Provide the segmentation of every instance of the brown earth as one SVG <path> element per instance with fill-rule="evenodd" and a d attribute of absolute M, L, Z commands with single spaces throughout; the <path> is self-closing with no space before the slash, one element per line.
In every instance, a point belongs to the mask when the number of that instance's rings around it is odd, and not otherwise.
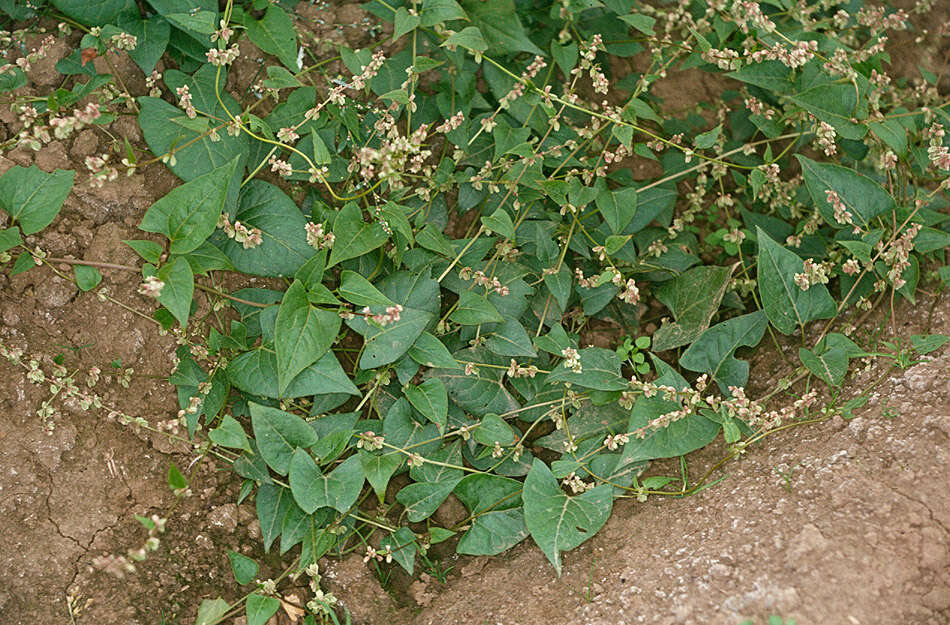
<path fill-rule="evenodd" d="M 530 540 L 497 558 L 447 558 L 441 565 L 454 567 L 443 585 L 424 573 L 413 580 L 395 573 L 389 594 L 358 555 L 322 564 L 326 582 L 360 623 L 531 625 L 659 623 L 738 624 L 747 618 L 758 624 L 774 614 L 803 624 L 950 624 L 950 498 L 947 471 L 950 430 L 950 345 L 906 371 L 887 371 L 883 359 L 848 379 L 849 394 L 885 375 L 853 420 L 835 419 L 774 434 L 723 470 L 724 481 L 690 498 L 618 502 L 605 529 L 593 539 L 565 557 L 560 579 Z M 72 403 L 58 404 L 51 436 L 35 412 L 50 395 L 47 385 L 27 382 L 25 370 L 0 358 L 0 623 L 14 625 L 41 623 L 151 625 L 193 622 L 199 600 L 220 596 L 235 601 L 249 590 L 234 583 L 225 552 L 230 548 L 262 561 L 261 579 L 281 571 L 281 559 L 261 552 L 253 504 L 235 505 L 239 485 L 232 474 L 207 460 L 197 465 L 190 496 L 176 502 L 166 483 L 170 461 L 186 472 L 196 455 L 185 445 L 106 418 L 110 408 L 143 418 L 152 426 L 173 417 L 179 406 L 166 379 L 177 342 L 158 333 L 154 322 L 78 290 L 43 267 L 15 277 L 0 276 L 0 343 L 21 348 L 49 368 L 57 355 L 82 384 L 85 370 L 97 365 L 105 373 L 97 388 L 109 409 L 84 411 Z M 175 184 L 174 176 L 160 166 L 93 190 L 80 179 L 55 225 L 31 241 L 55 256 L 133 265 L 136 257 L 120 240 L 141 237 L 135 228 L 145 208 Z M 0 172 L 15 164 L 82 169 L 82 157 L 106 150 L 108 137 L 97 128 L 34 153 L 15 149 L 0 161 Z M 119 580 L 93 567 L 94 558 L 140 546 L 147 535 L 134 514 L 169 516 L 161 547 L 131 575 Z M 332 41 L 366 41 L 364 14 L 353 4 L 321 9 L 327 28 L 313 28 L 315 52 Z M 921 296 L 916 307 L 900 306 L 898 335 L 950 331 L 950 303 Z M 105 282 L 116 299 L 148 315 L 150 302 L 135 293 L 135 274 L 104 270 Z M 700 475 L 726 452 L 721 440 L 689 458 L 690 475 Z M 756 361 L 754 383 L 764 392 L 783 366 L 774 354 Z M 50 61 L 33 78 L 38 91 L 58 83 Z M 114 122 L 111 132 L 141 142 L 132 118 Z M 111 361 L 135 369 L 129 389 L 119 386 Z M 650 473 L 677 475 L 678 465 L 656 463 Z M 14 131 L 9 113 L 2 114 L 6 138 Z M 920 313 L 936 305 L 932 320 Z M 234 73 L 257 73 L 251 65 Z"/>

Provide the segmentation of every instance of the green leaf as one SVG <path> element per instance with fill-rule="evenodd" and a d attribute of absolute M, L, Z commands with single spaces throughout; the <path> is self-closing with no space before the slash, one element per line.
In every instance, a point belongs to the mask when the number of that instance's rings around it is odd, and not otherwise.
<path fill-rule="evenodd" d="M 622 233 L 637 212 L 637 190 L 631 186 L 613 191 L 605 190 L 596 197 L 596 205 L 608 226 L 614 234 Z"/>
<path fill-rule="evenodd" d="M 249 227 L 259 228 L 262 232 L 262 244 L 252 249 L 244 249 L 242 245 L 218 233 L 212 241 L 226 254 L 239 272 L 272 277 L 292 276 L 317 253 L 307 242 L 305 228 L 307 221 L 292 199 L 276 186 L 260 180 L 251 180 L 241 191 L 234 219 Z"/>
<path fill-rule="evenodd" d="M 718 309 L 729 283 L 732 269 L 727 267 L 711 266 L 699 266 L 691 269 L 673 279 L 662 284 L 656 291 L 656 297 L 668 307 L 677 321 L 663 324 L 653 336 L 653 347 L 655 351 L 664 351 L 689 344 L 708 328 L 711 320 Z"/>
<path fill-rule="evenodd" d="M 827 223 L 835 228 L 851 227 L 847 224 L 839 223 L 834 217 L 834 208 L 827 198 L 826 191 L 831 190 L 835 191 L 853 217 L 854 224 L 863 228 L 869 228 L 871 220 L 879 215 L 893 211 L 896 205 L 894 198 L 875 181 L 849 168 L 833 164 L 815 162 L 801 155 L 796 155 L 802 169 L 806 186 L 813 201 Z"/>
<path fill-rule="evenodd" d="M 194 290 L 194 278 L 192 270 L 188 262 L 183 257 L 173 257 L 171 261 L 160 268 L 157 273 L 158 279 L 165 283 L 157 300 L 170 311 L 179 322 L 182 328 L 186 327 L 190 313 Z"/>
<path fill-rule="evenodd" d="M 363 221 L 361 211 L 356 203 L 350 202 L 343 207 L 337 215 L 332 228 L 335 238 L 327 268 L 345 260 L 361 256 L 379 247 L 389 238 L 379 223 L 368 224 Z"/>
<path fill-rule="evenodd" d="M 519 509 L 508 509 L 506 510 L 494 510 L 481 514 L 472 521 L 468 530 L 460 539 L 456 548 L 456 553 L 475 556 L 482 555 L 496 555 L 508 550 L 526 538 L 529 534 L 525 521 L 524 513 Z"/>
<path fill-rule="evenodd" d="M 715 439 L 721 427 L 719 423 L 711 420 L 698 413 L 693 413 L 660 429 L 648 429 L 643 439 L 633 437 L 624 447 L 620 464 L 625 464 L 642 460 L 677 457 L 703 447 Z M 670 401 L 658 396 L 648 397 L 641 396 L 637 400 L 632 410 L 626 431 L 631 432 L 647 426 L 653 420 L 672 411 L 681 409 L 681 404 L 676 401 Z M 654 382 L 659 385 L 670 385 L 677 389 L 689 388 L 689 384 L 679 374 L 663 361 L 653 357 L 654 366 L 661 375 Z"/>
<path fill-rule="evenodd" d="M 421 19 L 419 15 L 409 13 L 408 9 L 404 7 L 400 7 L 396 12 L 394 16 L 394 27 L 393 38 L 397 39 L 414 30 L 420 25 Z"/>
<path fill-rule="evenodd" d="M 281 534 L 284 520 L 289 510 L 296 507 L 290 489 L 265 482 L 259 488 L 256 495 L 256 508 L 261 531 L 261 537 L 264 544 L 265 551 L 267 551 L 275 539 Z"/>
<path fill-rule="evenodd" d="M 36 266 L 33 256 L 27 252 L 19 254 L 10 271 L 10 275 L 14 276 L 29 270 Z"/>
<path fill-rule="evenodd" d="M 257 577 L 259 570 L 259 564 L 253 559 L 237 552 L 229 550 L 228 555 L 234 576 L 239 585 L 245 585 L 251 583 Z"/>
<path fill-rule="evenodd" d="M 150 150 L 159 158 L 174 150 L 174 162 L 169 161 L 168 167 L 183 180 L 190 180 L 239 158 L 238 171 L 243 172 L 248 146 L 248 136 L 244 133 L 234 137 L 221 130 L 217 142 L 205 135 L 205 129 L 195 129 L 184 111 L 158 98 L 140 96 L 138 100 L 140 107 L 138 122 Z M 214 75 L 217 69 L 209 64 L 199 69 L 191 80 L 186 76 L 169 84 L 171 69 L 165 73 L 165 80 L 171 90 L 187 83 L 192 93 L 195 106 L 218 119 L 228 119 L 227 113 L 214 96 Z M 233 97 L 221 92 L 221 98 L 232 115 L 239 115 L 241 109 Z M 210 99 L 203 97 L 206 90 L 210 90 Z M 222 86 L 225 77 L 222 72 Z"/>
<path fill-rule="evenodd" d="M 452 479 L 430 483 L 417 482 L 404 487 L 397 494 L 395 499 L 405 507 L 406 515 L 410 522 L 420 522 L 431 516 L 452 491 L 461 478 Z"/>
<path fill-rule="evenodd" d="M 451 258 L 455 255 L 455 249 L 443 233 L 430 223 L 425 226 L 422 230 L 416 233 L 415 237 L 416 243 L 420 246 L 443 256 Z"/>
<path fill-rule="evenodd" d="M 322 507 L 330 507 L 342 513 L 346 513 L 356 501 L 362 489 L 364 476 L 359 455 L 353 455 L 349 457 L 328 474 L 322 472 L 307 451 L 298 448 L 294 453 L 289 464 L 289 481 L 294 498 L 299 507 L 309 514 Z"/>
<path fill-rule="evenodd" d="M 654 27 L 656 20 L 649 16 L 641 14 L 632 14 L 628 15 L 621 15 L 619 18 L 642 33 L 648 35 L 654 35 Z"/>
<path fill-rule="evenodd" d="M 562 263 L 557 273 L 548 273 L 543 276 L 544 284 L 553 296 L 562 310 L 566 310 L 570 299 L 573 279 L 572 274 L 567 265 Z"/>
<path fill-rule="evenodd" d="M 337 535 L 328 530 L 326 516 L 320 516 L 320 510 L 318 512 L 305 518 L 303 538 L 301 543 L 300 566 L 304 568 L 317 561 L 333 548 L 337 541 Z"/>
<path fill-rule="evenodd" d="M 278 379 L 278 390 L 281 394 L 296 376 L 324 355 L 336 339 L 342 321 L 337 313 L 316 308 L 309 303 L 306 290 L 300 281 L 295 280 L 285 293 L 277 315 L 274 344 L 277 359 Z"/>
<path fill-rule="evenodd" d="M 520 497 L 522 485 L 520 481 L 500 476 L 483 473 L 481 474 L 469 474 L 458 484 L 454 492 L 472 516 L 491 510 L 498 510 L 520 508 L 522 504 Z"/>
<path fill-rule="evenodd" d="M 259 21 L 248 17 L 244 23 L 247 30 L 247 34 L 251 41 L 263 51 L 277 57 L 285 66 L 293 71 L 298 71 L 296 33 L 291 19 L 283 9 L 276 5 L 270 3 L 264 16 Z"/>
<path fill-rule="evenodd" d="M 404 458 L 402 452 L 390 451 L 383 453 L 375 453 L 360 449 L 359 454 L 361 466 L 367 480 L 374 490 L 381 504 L 384 500 L 386 490 L 390 479 L 397 469 L 402 465 Z"/>
<path fill-rule="evenodd" d="M 22 239 L 18 227 L 15 226 L 0 230 L 0 253 L 5 252 L 22 243 Z"/>
<path fill-rule="evenodd" d="M 276 65 L 267 67 L 266 71 L 268 78 L 262 82 L 264 87 L 274 89 L 304 87 L 303 85 L 291 72 L 284 68 Z M 326 161 L 318 164 L 323 164 L 330 161 Z"/>
<path fill-rule="evenodd" d="M 792 78 L 792 70 L 777 60 L 746 65 L 738 70 L 726 73 L 725 76 L 760 87 L 766 90 L 780 94 L 787 94 L 794 90 L 795 84 Z"/>
<path fill-rule="evenodd" d="M 567 382 L 584 388 L 607 391 L 624 390 L 628 388 L 628 382 L 621 374 L 621 357 L 614 351 L 597 347 L 590 347 L 579 350 L 581 370 L 576 372 L 561 363 L 547 376 L 546 383 L 551 384 Z"/>
<path fill-rule="evenodd" d="M 369 326 L 365 338 L 364 349 L 358 366 L 362 369 L 373 369 L 397 361 L 410 348 L 425 329 L 433 317 L 431 313 L 413 308 L 403 308 L 399 321 L 380 328 Z"/>
<path fill-rule="evenodd" d="M 431 378 L 416 386 L 410 385 L 404 389 L 405 396 L 413 407 L 428 420 L 435 423 L 442 432 L 447 424 L 448 398 L 445 384 L 439 378 Z"/>
<path fill-rule="evenodd" d="M 102 275 L 95 267 L 78 265 L 73 266 L 77 286 L 83 291 L 88 291 L 96 287 L 102 281 Z"/>
<path fill-rule="evenodd" d="M 341 280 L 338 292 L 343 299 L 357 306 L 377 306 L 384 307 L 393 306 L 394 302 L 383 294 L 365 278 L 354 271 L 344 270 L 341 274 Z"/>
<path fill-rule="evenodd" d="M 917 236 L 913 238 L 914 246 L 914 250 L 922 254 L 945 249 L 950 247 L 950 232 L 939 230 L 935 228 L 923 227 L 918 232 Z"/>
<path fill-rule="evenodd" d="M 427 332 L 423 332 L 408 350 L 408 356 L 421 365 L 433 368 L 437 368 L 452 369 L 459 368 L 458 364 L 441 341 L 431 334 Z"/>
<path fill-rule="evenodd" d="M 701 150 L 710 148 L 715 145 L 721 134 L 722 130 L 722 124 L 719 125 L 709 131 L 697 135 L 694 139 L 694 148 Z"/>
<path fill-rule="evenodd" d="M 455 0 L 423 0 L 420 15 L 421 20 L 420 25 L 424 27 L 430 27 L 440 23 L 460 19 L 465 20 L 469 19 L 466 14 Z"/>
<path fill-rule="evenodd" d="M 499 323 L 505 320 L 495 307 L 483 296 L 469 290 L 465 290 L 460 293 L 457 307 L 449 316 L 449 320 L 462 325 L 478 325 L 486 323 Z"/>
<path fill-rule="evenodd" d="M 216 11 L 198 10 L 193 12 L 177 13 L 167 13 L 162 16 L 173 25 L 183 30 L 203 35 L 212 35 L 217 27 L 216 21 L 217 15 Z"/>
<path fill-rule="evenodd" d="M 280 607 L 281 603 L 278 598 L 270 596 L 265 596 L 255 593 L 251 593 L 246 600 L 246 615 L 248 625 L 263 625 L 277 612 Z"/>
<path fill-rule="evenodd" d="M 802 346 L 799 350 L 800 359 L 810 372 L 814 374 L 831 387 L 839 387 L 843 381 L 847 372 L 849 359 L 844 349 L 839 347 L 834 347 L 818 354 Z"/>
<path fill-rule="evenodd" d="M 130 247 L 142 258 L 147 262 L 155 265 L 159 264 L 164 248 L 159 244 L 155 242 L 146 240 L 123 240 L 123 242 Z"/>
<path fill-rule="evenodd" d="M 855 85 L 849 83 L 821 84 L 796 94 L 790 94 L 788 97 L 792 102 L 806 110 L 819 120 L 831 125 L 843 139 L 860 140 L 866 135 L 868 129 L 866 125 L 852 122 L 854 118 L 860 119 L 866 117 L 866 104 L 864 111 L 860 110 L 857 90 Z"/>
<path fill-rule="evenodd" d="M 607 434 L 620 431 L 625 431 L 630 417 L 630 410 L 623 409 L 615 402 L 600 406 L 594 406 L 592 401 L 582 401 L 580 405 L 567 420 L 567 427 L 555 431 L 536 440 L 535 445 L 561 454 L 565 448 L 565 444 L 569 442 L 579 444 L 592 439 L 601 443 Z M 558 396 L 551 399 L 559 399 L 563 397 L 563 389 L 559 389 Z M 543 414 L 544 410 L 540 410 L 538 414 Z"/>
<path fill-rule="evenodd" d="M 0 92 L 9 92 L 24 86 L 28 83 L 26 76 L 21 68 L 13 66 L 0 74 Z M 58 62 L 56 69 L 62 74 L 67 73 L 60 69 L 60 65 Z M 59 62 L 61 63 L 67 59 Z"/>
<path fill-rule="evenodd" d="M 450 35 L 441 45 L 444 47 L 449 46 L 457 46 L 478 53 L 488 50 L 488 44 L 478 27 L 470 26 Z"/>
<path fill-rule="evenodd" d="M 703 332 L 682 355 L 679 362 L 682 367 L 689 370 L 708 374 L 717 382 L 722 393 L 730 395 L 729 386 L 744 387 L 748 381 L 749 371 L 749 363 L 735 358 L 733 354 L 739 346 L 755 347 L 761 341 L 768 324 L 768 318 L 762 310 L 737 317 L 718 324 Z"/>
<path fill-rule="evenodd" d="M 612 487 L 605 484 L 594 488 L 578 496 L 569 496 L 563 492 L 550 470 L 541 460 L 535 459 L 525 481 L 523 495 L 525 520 L 528 531 L 552 564 L 559 577 L 561 572 L 561 553 L 575 548 L 591 537 L 604 525 L 612 510 Z"/>
<path fill-rule="evenodd" d="M 407 527 L 401 527 L 397 531 L 381 540 L 380 545 L 383 549 L 388 549 L 392 555 L 393 559 L 409 574 L 413 575 L 414 564 L 417 547 L 415 540 L 415 535 L 411 529 Z"/>
<path fill-rule="evenodd" d="M 786 335 L 792 333 L 796 327 L 802 326 L 810 320 L 832 318 L 836 312 L 836 306 L 826 287 L 822 284 L 812 285 L 807 291 L 803 291 L 794 281 L 795 274 L 802 272 L 804 263 L 799 256 L 776 243 L 761 228 L 757 226 L 757 237 L 759 246 L 758 259 L 758 286 L 765 312 L 775 328 Z"/>
<path fill-rule="evenodd" d="M 281 475 L 287 475 L 295 451 L 298 447 L 307 448 L 315 444 L 318 438 L 308 423 L 298 416 L 279 409 L 248 402 L 254 435 L 262 456 L 270 468 Z"/>
<path fill-rule="evenodd" d="M 863 262 L 870 262 L 871 255 L 873 248 L 871 245 L 863 241 L 843 240 L 837 242 L 847 249 L 859 260 Z"/>
<path fill-rule="evenodd" d="M 927 335 L 912 335 L 911 340 L 913 348 L 918 354 L 924 355 L 935 351 L 950 341 L 950 336 L 939 334 L 931 334 Z"/>
<path fill-rule="evenodd" d="M 227 370 L 228 378 L 235 387 L 244 392 L 265 397 L 290 399 L 303 396 L 342 393 L 359 396 L 359 391 L 347 375 L 333 351 L 329 351 L 315 363 L 304 370 L 295 378 L 281 394 L 278 390 L 277 367 L 276 355 L 272 349 L 259 348 L 242 354 L 229 363 Z"/>
<path fill-rule="evenodd" d="M 504 209 L 498 208 L 492 215 L 481 218 L 481 222 L 488 231 L 497 233 L 509 240 L 515 241 L 515 228 L 510 216 Z"/>
<path fill-rule="evenodd" d="M 18 224 L 24 235 L 29 235 L 40 231 L 49 225 L 58 214 L 72 187 L 75 175 L 75 171 L 57 170 L 52 173 L 47 173 L 41 170 L 34 164 L 28 168 L 13 166 L 0 177 L 0 208 L 7 212 L 12 220 Z"/>
<path fill-rule="evenodd" d="M 218 623 L 223 616 L 230 610 L 230 604 L 226 601 L 219 597 L 213 600 L 209 599 L 204 599 L 198 607 L 195 625 L 209 625 Z"/>
<path fill-rule="evenodd" d="M 242 426 L 233 416 L 226 414 L 222 419 L 221 423 L 214 429 L 208 432 L 209 439 L 214 443 L 223 447 L 250 450 L 246 434 Z"/>
<path fill-rule="evenodd" d="M 187 488 L 188 484 L 187 480 L 173 462 L 170 462 L 167 479 L 168 485 L 173 491 Z"/>
<path fill-rule="evenodd" d="M 163 234 L 171 241 L 170 252 L 176 254 L 183 254 L 194 250 L 214 232 L 218 221 L 225 207 L 228 196 L 228 188 L 238 165 L 237 156 L 226 164 L 173 189 L 166 195 L 154 203 L 146 212 L 139 226 L 144 231 Z"/>
<path fill-rule="evenodd" d="M 504 369 L 488 367 L 476 367 L 476 372 L 467 376 L 462 368 L 446 369 L 435 369 L 430 374 L 438 377 L 444 382 L 449 396 L 459 407 L 477 416 L 482 416 L 488 413 L 502 414 L 520 408 L 520 404 L 503 385 Z M 502 365 L 508 364 L 504 359 L 493 355 L 481 348 L 472 348 L 454 352 L 454 358 L 461 363 L 469 362 Z"/>
<path fill-rule="evenodd" d="M 88 26 L 100 26 L 114 22 L 120 15 L 136 10 L 134 2 L 130 0 L 97 0 L 92 2 L 84 0 L 53 0 L 51 4 L 70 17 Z"/>
<path fill-rule="evenodd" d="M 489 413 L 483 417 L 477 428 L 473 431 L 475 440 L 484 445 L 492 448 L 496 442 L 502 446 L 509 446 L 514 444 L 518 438 L 511 426 L 495 413 Z"/>
<path fill-rule="evenodd" d="M 522 357 L 535 358 L 537 354 L 525 329 L 518 321 L 510 319 L 495 328 L 493 332 L 489 333 L 485 345 L 489 351 L 501 356 Z"/>
<path fill-rule="evenodd" d="M 209 242 L 206 241 L 197 248 L 183 256 L 188 262 L 191 267 L 194 274 L 199 275 L 206 275 L 211 271 L 219 270 L 230 271 L 235 271 L 234 266 L 221 250 Z"/>
<path fill-rule="evenodd" d="M 908 133 L 907 129 L 902 125 L 898 119 L 889 119 L 882 122 L 870 122 L 869 126 L 872 132 L 900 157 L 906 156 L 908 143 L 907 137 Z"/>
<path fill-rule="evenodd" d="M 484 37 L 488 49 L 505 54 L 510 54 L 516 52 L 528 52 L 539 56 L 545 54 L 528 37 L 517 14 L 513 0 L 464 0 L 461 4 L 471 21 L 479 30 Z"/>
<path fill-rule="evenodd" d="M 170 28 L 168 21 L 161 16 L 154 16 L 148 19 L 142 19 L 136 16 L 119 21 L 119 27 L 124 31 L 136 37 L 137 41 L 136 47 L 128 52 L 129 56 L 142 70 L 146 75 L 150 74 L 165 51 L 169 42 Z"/>

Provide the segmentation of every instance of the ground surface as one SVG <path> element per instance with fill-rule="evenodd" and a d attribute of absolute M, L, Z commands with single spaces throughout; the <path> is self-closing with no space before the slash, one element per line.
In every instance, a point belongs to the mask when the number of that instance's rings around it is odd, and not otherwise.
<path fill-rule="evenodd" d="M 567 556 L 560 580 L 530 540 L 498 559 L 445 560 L 453 568 L 445 585 L 425 576 L 412 580 L 395 575 L 389 595 L 358 556 L 324 564 L 326 582 L 361 623 L 533 625 L 651 623 L 739 624 L 744 618 L 762 624 L 770 614 L 796 619 L 798 624 L 950 624 L 950 492 L 946 489 L 950 450 L 950 345 L 906 371 L 890 371 L 879 361 L 868 371 L 849 377 L 848 387 L 856 392 L 884 373 L 869 402 L 851 421 L 837 419 L 776 434 L 724 469 L 725 481 L 691 498 L 618 502 L 611 520 L 598 536 Z M 225 553 L 230 548 L 263 560 L 262 578 L 279 570 L 279 559 L 262 553 L 252 504 L 235 505 L 238 484 L 231 473 L 202 463 L 190 497 L 176 504 L 165 482 L 170 461 L 185 469 L 193 458 L 186 447 L 106 419 L 107 412 L 62 406 L 51 436 L 34 412 L 49 395 L 47 386 L 28 383 L 22 369 L 0 361 L 0 624 L 54 623 L 145 625 L 192 623 L 199 600 L 220 595 L 233 601 L 247 591 L 234 584 Z M 106 374 L 98 389 L 111 407 L 157 424 L 174 416 L 178 404 L 166 382 L 176 343 L 139 316 L 78 291 L 43 268 L 12 278 L 0 277 L 0 340 L 48 364 L 60 353 L 70 371 L 99 366 L 107 374 L 114 359 L 136 371 L 127 390 Z M 134 229 L 146 207 L 175 184 L 174 178 L 159 166 L 96 190 L 78 182 L 58 221 L 36 241 L 52 255 L 132 265 L 136 257 L 120 240 L 138 237 Z M 160 549 L 122 581 L 92 568 L 93 558 L 140 546 L 146 535 L 132 515 L 168 514 L 168 527 Z M 89 129 L 68 143 L 54 142 L 38 153 L 15 149 L 0 160 L 0 172 L 13 164 L 80 169 L 83 157 L 105 149 L 105 136 Z M 916 307 L 898 306 L 896 333 L 950 332 L 950 298 L 935 303 L 922 295 Z M 135 274 L 105 271 L 105 281 L 116 298 L 146 312 L 151 304 L 136 294 Z M 327 42 L 360 30 L 364 14 L 349 4 L 327 23 L 346 23 L 351 28 L 317 33 Z M 762 389 L 785 370 L 774 353 L 755 363 L 753 380 Z M 690 458 L 691 475 L 700 475 L 725 452 L 716 444 Z M 133 119 L 115 121 L 110 131 L 140 143 Z M 36 81 L 38 93 L 57 82 L 50 70 Z M 650 472 L 674 474 L 679 467 L 655 465 Z M 12 117 L 0 115 L 8 137 Z"/>

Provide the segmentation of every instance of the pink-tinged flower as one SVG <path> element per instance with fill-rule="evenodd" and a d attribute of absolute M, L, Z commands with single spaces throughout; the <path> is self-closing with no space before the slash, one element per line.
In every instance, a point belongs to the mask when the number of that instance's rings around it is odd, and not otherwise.
<path fill-rule="evenodd" d="M 138 293 L 149 297 L 158 298 L 160 295 L 165 285 L 166 284 L 154 276 L 147 276 L 138 289 Z"/>
<path fill-rule="evenodd" d="M 562 350 L 561 354 L 565 359 L 563 363 L 566 368 L 570 369 L 575 373 L 582 373 L 582 365 L 580 361 L 579 353 L 576 349 L 568 347 Z"/>

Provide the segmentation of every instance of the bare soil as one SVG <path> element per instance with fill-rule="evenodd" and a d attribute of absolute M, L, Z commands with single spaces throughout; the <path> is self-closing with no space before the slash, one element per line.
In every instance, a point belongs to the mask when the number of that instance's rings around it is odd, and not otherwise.
<path fill-rule="evenodd" d="M 446 558 L 441 565 L 453 567 L 444 585 L 423 572 L 413 579 L 395 573 L 388 593 L 358 555 L 322 563 L 327 587 L 338 595 L 358 623 L 419 625 L 714 624 L 763 623 L 772 614 L 806 624 L 889 625 L 944 625 L 950 622 L 950 492 L 947 488 L 950 433 L 950 345 L 905 371 L 888 371 L 883 360 L 848 377 L 848 393 L 855 393 L 883 375 L 869 402 L 847 421 L 840 418 L 779 432 L 724 468 L 721 482 L 690 498 L 618 502 L 603 532 L 566 556 L 560 579 L 530 540 L 498 558 Z M 0 623 L 12 625 L 54 624 L 137 625 L 192 623 L 200 600 L 220 596 L 233 601 L 249 590 L 234 583 L 226 555 L 228 548 L 260 559 L 262 579 L 280 570 L 280 558 L 262 553 L 253 503 L 235 504 L 239 483 L 226 468 L 200 463 L 190 496 L 177 503 L 166 483 L 170 461 L 185 471 L 194 457 L 186 445 L 107 419 L 107 412 L 57 403 L 56 428 L 50 436 L 35 411 L 49 395 L 48 386 L 29 383 L 22 368 L 0 359 Z M 71 372 L 99 366 L 105 375 L 97 388 L 110 408 L 157 423 L 174 417 L 179 405 L 167 381 L 177 343 L 142 316 L 78 290 L 43 267 L 15 277 L 0 276 L 0 340 L 49 365 L 59 354 Z M 80 180 L 55 224 L 32 241 L 55 256 L 133 265 L 136 256 L 120 241 L 143 236 L 134 229 L 145 209 L 177 183 L 161 165 L 93 190 Z M 83 170 L 82 158 L 106 148 L 107 135 L 97 128 L 34 153 L 17 149 L 0 159 L 0 172 L 14 164 Z M 133 573 L 120 580 L 91 566 L 96 557 L 137 548 L 146 536 L 133 515 L 168 515 L 161 547 Z M 897 306 L 897 333 L 950 332 L 950 302 L 921 296 L 916 307 Z M 322 9 L 327 28 L 312 30 L 319 43 L 366 40 L 364 13 L 353 4 Z M 148 315 L 151 303 L 135 293 L 137 276 L 105 269 L 105 283 L 115 298 Z M 774 352 L 755 361 L 753 384 L 765 391 L 786 369 Z M 720 441 L 688 458 L 693 480 L 726 453 Z M 109 131 L 141 144 L 133 118 L 120 118 Z M 119 385 L 110 363 L 117 359 L 136 370 L 128 390 Z M 34 80 L 38 92 L 55 83 L 54 59 Z M 656 463 L 650 473 L 678 475 L 677 463 Z M 5 137 L 16 131 L 13 117 L 3 112 Z M 283 613 L 274 622 L 291 622 Z"/>

